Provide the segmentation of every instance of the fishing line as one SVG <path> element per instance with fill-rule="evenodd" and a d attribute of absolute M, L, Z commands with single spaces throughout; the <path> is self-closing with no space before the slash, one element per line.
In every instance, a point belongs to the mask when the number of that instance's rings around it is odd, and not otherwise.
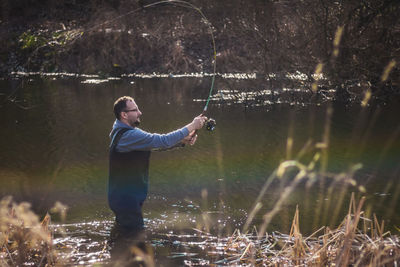
<path fill-rule="evenodd" d="M 110 20 L 108 20 L 100 24 L 94 26 L 86 31 L 88 32 L 92 31 L 97 28 L 101 26 L 118 20 L 124 17 L 148 8 L 156 6 L 162 4 L 170 4 L 176 6 L 192 9 L 198 12 L 204 21 L 207 26 L 208 26 L 210 35 L 212 40 L 213 54 L 212 60 L 213 68 L 213 72 L 212 76 L 211 85 L 205 105 L 203 109 L 202 114 L 203 116 L 207 112 L 208 106 L 211 99 L 215 81 L 216 73 L 216 47 L 215 40 L 213 32 L 213 28 L 211 24 L 207 18 L 201 10 L 201 9 L 190 3 L 186 1 L 180 0 L 163 0 L 165 1 L 160 1 L 142 6 L 142 7 L 135 9 L 124 14 L 116 17 Z M 215 120 L 209 119 L 207 123 L 207 130 L 213 131 L 216 125 Z"/>

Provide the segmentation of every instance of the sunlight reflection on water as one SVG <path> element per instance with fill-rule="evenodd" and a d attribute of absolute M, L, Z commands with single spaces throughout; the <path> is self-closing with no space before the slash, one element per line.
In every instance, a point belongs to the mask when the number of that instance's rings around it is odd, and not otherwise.
<path fill-rule="evenodd" d="M 145 213 L 146 237 L 146 243 L 151 245 L 157 255 L 157 259 L 168 265 L 169 260 L 176 262 L 177 260 L 187 265 L 206 265 L 210 263 L 210 258 L 215 259 L 225 256 L 224 249 L 229 239 L 229 234 L 225 233 L 221 235 L 222 231 L 225 231 L 227 226 L 233 224 L 231 216 L 220 211 L 201 211 L 200 205 L 179 201 L 171 205 L 172 209 L 163 212 L 159 214 Z M 90 221 L 77 223 L 57 224 L 52 225 L 55 234 L 54 243 L 61 252 L 59 255 L 61 258 L 68 259 L 68 264 L 85 265 L 91 265 L 97 263 L 108 263 L 112 262 L 110 251 L 110 239 L 111 231 L 114 225 L 114 220 L 94 220 Z M 203 231 L 203 216 L 205 213 L 209 216 L 211 224 L 211 230 L 212 234 Z M 243 222 L 238 222 L 233 228 L 237 227 Z M 243 210 L 243 219 L 247 216 Z"/>

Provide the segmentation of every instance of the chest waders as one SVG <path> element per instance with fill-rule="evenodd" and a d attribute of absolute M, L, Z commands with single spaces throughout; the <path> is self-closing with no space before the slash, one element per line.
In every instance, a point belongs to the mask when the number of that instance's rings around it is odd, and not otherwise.
<path fill-rule="evenodd" d="M 143 228 L 142 205 L 147 196 L 148 188 L 149 163 L 151 151 L 141 151 L 119 152 L 116 151 L 116 147 L 122 136 L 125 132 L 132 129 L 124 128 L 117 128 L 112 133 L 112 142 L 110 147 L 109 164 L 108 204 L 116 216 L 116 221 L 121 227 L 136 228 Z"/>

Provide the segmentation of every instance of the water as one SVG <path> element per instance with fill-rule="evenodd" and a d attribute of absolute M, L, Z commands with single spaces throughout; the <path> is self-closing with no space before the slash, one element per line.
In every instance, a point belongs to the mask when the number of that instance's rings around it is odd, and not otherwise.
<path fill-rule="evenodd" d="M 296 205 L 299 205 L 301 231 L 307 235 L 323 225 L 337 226 L 346 212 L 351 191 L 367 197 L 365 208 L 367 214 L 376 213 L 393 232 L 400 223 L 398 197 L 399 190 L 400 128 L 398 100 L 385 105 L 363 108 L 358 104 L 331 103 L 328 96 L 316 100 L 302 88 L 272 88 L 267 83 L 254 87 L 255 81 L 224 78 L 217 78 L 215 95 L 209 107 L 209 115 L 217 121 L 217 129 L 212 133 L 201 129 L 196 146 L 164 152 L 154 152 L 151 157 L 149 197 L 144 206 L 144 215 L 148 232 L 147 241 L 153 248 L 158 265 L 191 264 L 208 264 L 222 260 L 227 257 L 222 248 L 234 231 L 242 228 L 266 179 L 283 160 L 295 158 L 308 141 L 313 145 L 299 160 L 307 165 L 318 150 L 314 144 L 323 142 L 325 127 L 330 125 L 328 150 L 323 157 L 327 156 L 327 178 L 319 179 L 309 188 L 305 180 L 296 187 L 267 228 L 267 232 L 278 231 L 288 234 Z M 72 258 L 75 264 L 87 264 L 111 261 L 107 243 L 113 224 L 113 218 L 106 201 L 109 134 L 114 119 L 112 109 L 114 100 L 123 95 L 133 95 L 143 114 L 141 128 L 151 132 L 165 133 L 187 124 L 196 115 L 202 111 L 211 81 L 210 77 L 168 77 L 156 78 L 126 77 L 97 83 L 99 77 L 44 77 L 29 76 L 0 81 L 1 128 L 0 135 L 0 196 L 13 195 L 15 200 L 31 202 L 36 212 L 43 215 L 57 200 L 69 206 L 66 223 L 54 216 L 55 231 L 67 230 L 67 236 L 57 235 L 56 241 Z M 251 225 L 260 226 L 263 215 L 272 209 L 292 178 L 273 181 L 262 200 L 262 207 Z M 363 167 L 355 173 L 353 186 L 330 178 L 334 174 L 347 171 L 360 162 Z M 288 136 L 293 140 L 292 149 L 287 149 Z M 366 187 L 366 193 L 359 192 L 359 186 Z M 327 112 L 330 108 L 334 111 L 329 119 Z"/>

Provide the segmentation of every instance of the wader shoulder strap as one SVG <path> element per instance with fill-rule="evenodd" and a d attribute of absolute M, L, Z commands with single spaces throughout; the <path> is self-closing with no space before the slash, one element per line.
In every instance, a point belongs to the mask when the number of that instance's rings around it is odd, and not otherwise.
<path fill-rule="evenodd" d="M 132 129 L 126 128 L 119 128 L 114 130 L 113 129 L 112 135 L 112 139 L 110 147 L 110 151 L 114 149 L 119 142 L 122 136 L 126 131 L 131 130 Z"/>

